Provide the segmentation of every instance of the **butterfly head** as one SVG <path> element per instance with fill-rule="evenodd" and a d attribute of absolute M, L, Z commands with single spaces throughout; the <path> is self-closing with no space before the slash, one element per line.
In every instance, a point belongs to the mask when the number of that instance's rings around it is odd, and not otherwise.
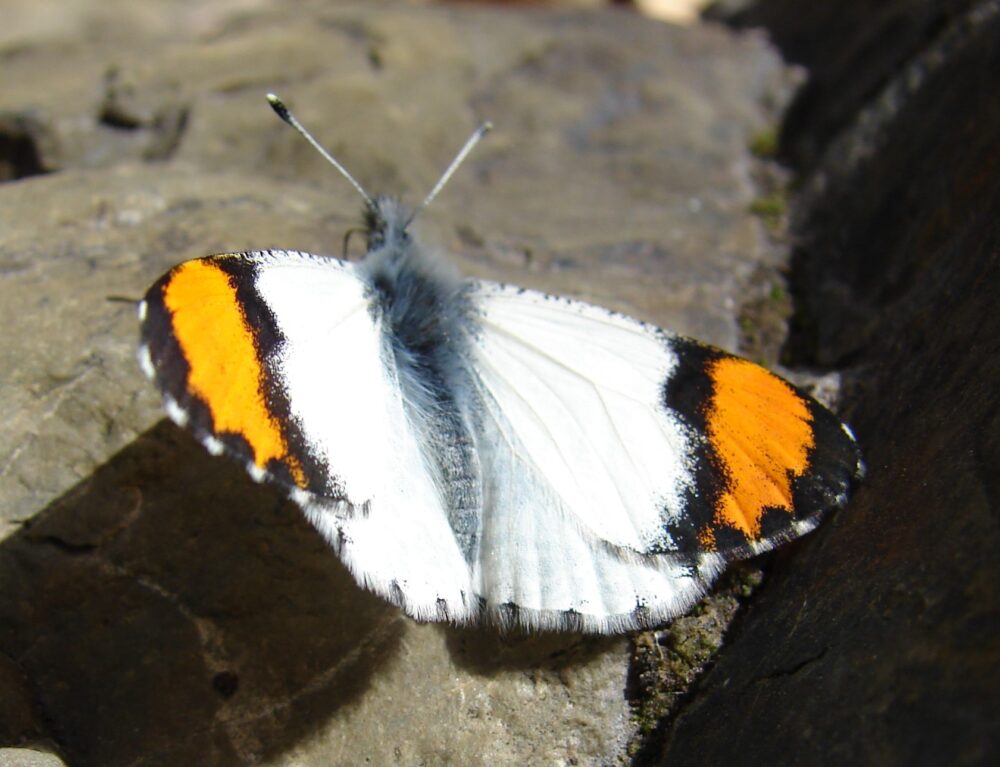
<path fill-rule="evenodd" d="M 366 202 L 364 209 L 364 222 L 367 239 L 368 250 L 373 251 L 388 245 L 405 245 L 409 240 L 408 225 L 412 221 L 413 213 L 397 199 L 389 196 L 378 196 L 370 202 Z"/>
<path fill-rule="evenodd" d="M 417 215 L 432 202 L 467 155 L 493 126 L 488 122 L 481 124 L 467 141 L 421 204 L 414 210 L 407 209 L 395 198 L 383 196 L 372 197 L 335 157 L 322 147 L 291 113 L 278 96 L 268 93 L 267 99 L 272 108 L 281 119 L 301 134 L 356 190 L 365 201 L 364 218 L 369 254 L 385 250 L 397 257 L 401 257 L 410 251 L 411 239 L 407 231 L 410 224 Z"/>

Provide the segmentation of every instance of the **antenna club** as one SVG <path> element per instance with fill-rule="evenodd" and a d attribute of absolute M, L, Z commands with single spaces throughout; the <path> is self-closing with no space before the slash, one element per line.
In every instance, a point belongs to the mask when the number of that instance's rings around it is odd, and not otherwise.
<path fill-rule="evenodd" d="M 373 205 L 372 199 L 353 176 L 324 148 L 312 136 L 291 113 L 282 101 L 274 93 L 268 93 L 266 97 L 269 104 L 276 113 L 284 122 L 292 127 L 305 138 L 310 145 L 339 172 L 348 180 L 369 206 Z"/>
<path fill-rule="evenodd" d="M 372 213 L 378 215 L 380 211 L 380 203 L 369 195 L 358 182 L 298 121 L 279 97 L 273 93 L 266 93 L 266 99 L 273 110 L 284 122 L 292 127 L 298 132 L 339 172 L 349 181 L 359 193 Z M 493 127 L 491 122 L 485 120 L 469 138 L 422 203 L 403 225 L 403 231 L 408 226 L 420 211 L 431 203 L 458 167 L 475 146 Z"/>
<path fill-rule="evenodd" d="M 274 93 L 268 93 L 266 96 L 268 102 L 276 114 L 285 122 L 291 124 L 291 117 L 289 112 L 283 101 Z"/>

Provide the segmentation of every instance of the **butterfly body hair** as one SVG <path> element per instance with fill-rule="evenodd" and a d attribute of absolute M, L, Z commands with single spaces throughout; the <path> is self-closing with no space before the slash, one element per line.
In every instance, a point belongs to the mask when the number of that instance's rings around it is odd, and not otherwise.
<path fill-rule="evenodd" d="M 409 210 L 394 198 L 379 197 L 365 209 L 369 248 L 358 269 L 370 292 L 370 310 L 382 329 L 383 359 L 396 375 L 409 421 L 422 437 L 424 463 L 433 476 L 466 555 L 473 557 L 478 540 L 479 517 L 481 512 L 481 475 L 474 442 L 475 394 L 469 349 L 470 340 L 476 331 L 476 312 L 470 297 L 470 285 L 443 256 L 420 245 L 407 229 L 412 218 Z"/>

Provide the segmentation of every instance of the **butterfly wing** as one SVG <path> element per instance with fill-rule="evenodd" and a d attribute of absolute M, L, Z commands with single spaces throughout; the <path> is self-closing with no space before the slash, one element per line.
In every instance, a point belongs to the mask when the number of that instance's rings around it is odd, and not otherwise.
<path fill-rule="evenodd" d="M 512 287 L 480 283 L 472 294 L 483 324 L 470 343 L 479 393 L 485 509 L 477 584 L 487 604 L 501 614 L 517 610 L 513 619 L 530 625 L 558 627 L 576 623 L 590 629 L 613 632 L 663 620 L 690 606 L 727 561 L 756 553 L 813 528 L 824 511 L 844 503 L 849 482 L 861 471 L 858 451 L 848 430 L 824 408 L 763 368 L 616 313 L 579 302 Z"/>
<path fill-rule="evenodd" d="M 167 273 L 151 288 L 141 306 L 142 336 L 140 359 L 145 370 L 161 387 L 169 416 L 190 429 L 214 453 L 224 453 L 243 461 L 252 476 L 282 485 L 339 553 L 361 583 L 404 606 L 417 617 L 436 618 L 445 602 L 451 617 L 460 620 L 473 608 L 469 566 L 455 541 L 404 407 L 399 382 L 385 348 L 382 328 L 354 264 L 286 250 L 216 256 L 184 263 Z"/>
<path fill-rule="evenodd" d="M 295 252 L 273 251 L 219 256 L 183 263 L 153 285 L 141 306 L 143 368 L 162 388 L 169 416 L 191 429 L 212 453 L 226 453 L 243 461 L 252 476 L 282 485 L 338 551 L 359 582 L 391 599 L 417 618 L 466 621 L 486 612 L 501 621 L 543 627 L 620 631 L 663 620 L 693 603 L 726 561 L 761 551 L 812 528 L 823 511 L 841 504 L 861 462 L 849 432 L 826 410 L 762 368 L 604 309 L 526 290 L 474 282 L 467 297 L 476 317 L 460 354 L 471 385 L 460 416 L 475 447 L 475 460 L 451 479 L 477 475 L 479 505 L 456 526 L 453 505 L 466 495 L 445 492 L 432 454 L 455 447 L 412 417 L 385 329 L 357 265 Z"/>

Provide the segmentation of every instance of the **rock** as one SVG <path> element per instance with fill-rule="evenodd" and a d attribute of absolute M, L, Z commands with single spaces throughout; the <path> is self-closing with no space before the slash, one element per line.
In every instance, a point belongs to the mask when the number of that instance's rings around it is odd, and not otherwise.
<path fill-rule="evenodd" d="M 36 705 L 29 683 L 23 672 L 14 661 L 5 655 L 0 654 L 0 744 L 36 742 L 44 739 L 45 728 L 42 719 L 41 712 Z"/>
<path fill-rule="evenodd" d="M 788 61 L 806 66 L 811 72 L 807 83 L 797 92 L 782 122 L 782 155 L 802 170 L 811 168 L 832 138 L 856 119 L 859 111 L 872 103 L 873 97 L 894 77 L 930 52 L 941 30 L 962 19 L 978 4 L 973 0 L 892 0 L 875 5 L 827 0 L 809 3 L 807 10 L 794 0 L 717 0 L 707 12 L 706 17 L 724 21 L 738 28 L 764 27 Z"/>
<path fill-rule="evenodd" d="M 65 763 L 56 755 L 24 748 L 0 748 L 0 767 L 65 767 Z"/>
<path fill-rule="evenodd" d="M 1000 8 L 996 3 L 979 3 L 924 43 L 917 55 L 887 75 L 883 86 L 833 139 L 824 139 L 823 103 L 805 129 L 818 142 L 820 162 L 803 178 L 794 216 L 797 243 L 792 278 L 799 310 L 791 346 L 798 359 L 821 365 L 848 363 L 842 400 L 869 462 L 869 478 L 849 508 L 791 550 L 778 555 L 764 588 L 682 712 L 665 733 L 659 764 L 992 765 L 1000 753 L 1000 576 L 998 512 L 1000 329 L 996 293 L 1000 280 L 1000 189 L 991 170 L 1000 154 L 1000 91 L 985 73 L 1000 71 Z M 866 4 L 847 3 L 845 14 L 860 14 Z M 917 8 L 907 21 L 920 22 Z M 854 38 L 869 34 L 859 25 Z"/>
<path fill-rule="evenodd" d="M 51 738 L 73 765 L 176 764 L 601 764 L 620 759 L 633 727 L 625 691 L 630 647 L 626 639 L 497 636 L 495 630 L 416 625 L 356 584 L 295 508 L 164 421 L 158 398 L 134 362 L 137 328 L 132 304 L 156 277 L 179 261 L 224 250 L 281 247 L 336 254 L 361 205 L 351 188 L 268 110 L 262 95 L 275 89 L 367 187 L 419 200 L 478 121 L 489 116 L 498 127 L 420 220 L 425 240 L 451 252 L 468 273 L 583 297 L 731 348 L 741 334 L 735 318 L 751 275 L 781 264 L 748 209 L 753 194 L 747 145 L 785 94 L 784 70 L 761 39 L 711 27 L 682 30 L 618 12 L 502 12 L 482 8 L 322 3 L 221 3 L 181 9 L 173 2 L 90 4 L 79 0 L 47 24 L 23 4 L 0 36 L 5 78 L 0 110 L 32 114 L 57 142 L 58 154 L 39 143 L 33 149 L 59 171 L 0 185 L 0 403 L 6 416 L 0 424 L 0 650 L 19 663 Z"/>

